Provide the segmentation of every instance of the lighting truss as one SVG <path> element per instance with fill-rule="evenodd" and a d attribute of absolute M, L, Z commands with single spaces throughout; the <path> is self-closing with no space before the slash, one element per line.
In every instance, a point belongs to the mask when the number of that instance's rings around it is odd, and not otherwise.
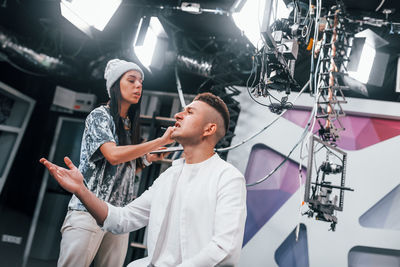
<path fill-rule="evenodd" d="M 342 90 L 350 88 L 339 85 L 338 77 L 342 75 L 346 75 L 346 70 L 344 64 L 348 61 L 349 35 L 346 31 L 342 16 L 344 16 L 339 5 L 335 7 L 330 10 L 326 18 L 327 22 L 323 35 L 317 67 L 317 75 L 318 97 L 317 102 L 318 108 L 316 117 L 320 126 L 319 134 L 322 139 L 330 144 L 334 144 L 339 138 L 339 132 L 345 130 L 340 120 L 345 114 L 341 105 L 347 103 Z"/>

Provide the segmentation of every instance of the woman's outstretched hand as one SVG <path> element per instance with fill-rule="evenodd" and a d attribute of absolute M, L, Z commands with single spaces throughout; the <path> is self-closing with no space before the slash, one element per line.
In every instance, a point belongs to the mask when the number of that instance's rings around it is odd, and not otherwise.
<path fill-rule="evenodd" d="M 45 158 L 41 158 L 40 161 L 49 171 L 50 173 L 60 185 L 62 187 L 66 190 L 74 194 L 78 193 L 81 189 L 85 187 L 83 181 L 83 177 L 79 170 L 75 167 L 71 160 L 67 156 L 64 159 L 65 164 L 67 165 L 69 169 L 63 168 L 59 166 L 52 163 Z"/>
<path fill-rule="evenodd" d="M 50 173 L 64 189 L 76 195 L 79 199 L 84 205 L 89 212 L 96 220 L 99 225 L 103 225 L 108 213 L 108 207 L 106 203 L 98 198 L 90 191 L 86 188 L 83 182 L 83 177 L 79 170 L 75 167 L 71 160 L 67 157 L 65 157 L 64 160 L 69 169 L 63 168 L 54 164 L 50 162 L 44 158 L 40 159 L 41 163 L 46 166 Z"/>

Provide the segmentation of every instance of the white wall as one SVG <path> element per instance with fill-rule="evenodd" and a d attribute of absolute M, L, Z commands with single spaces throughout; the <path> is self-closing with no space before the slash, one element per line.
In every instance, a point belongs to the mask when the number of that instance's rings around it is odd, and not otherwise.
<path fill-rule="evenodd" d="M 311 267 L 330 266 L 348 266 L 348 253 L 352 247 L 361 246 L 400 250 L 400 234 L 399 230 L 370 228 L 362 227 L 359 222 L 359 218 L 363 214 L 392 190 L 400 183 L 400 135 L 374 145 L 355 151 L 347 151 L 348 157 L 346 180 L 346 187 L 355 188 L 354 192 L 345 191 L 344 210 L 337 213 L 338 223 L 335 232 L 329 231 L 329 223 L 314 220 L 305 216 L 299 216 L 299 206 L 303 198 L 304 188 L 302 187 L 286 202 L 243 248 L 239 266 L 247 267 L 268 266 L 278 266 L 274 258 L 275 252 L 285 239 L 293 230 L 299 222 L 305 224 L 307 229 L 309 262 Z M 229 152 L 228 160 L 244 174 L 251 149 L 256 143 L 262 143 L 282 154 L 286 155 L 301 136 L 303 128 L 285 119 L 281 118 L 271 127 L 254 139 Z M 236 98 L 241 104 L 241 110 L 232 144 L 236 144 L 265 126 L 276 117 L 265 107 L 254 103 L 246 92 L 246 88 L 239 88 L 243 93 Z M 344 109 L 353 114 L 396 119 L 400 119 L 400 103 L 354 99 L 348 99 L 350 103 L 342 105 Z M 300 97 L 297 106 L 306 107 L 311 107 L 312 99 L 308 94 Z M 295 162 L 299 162 L 299 148 L 290 156 Z M 292 93 L 289 98 L 290 102 L 296 94 Z"/>

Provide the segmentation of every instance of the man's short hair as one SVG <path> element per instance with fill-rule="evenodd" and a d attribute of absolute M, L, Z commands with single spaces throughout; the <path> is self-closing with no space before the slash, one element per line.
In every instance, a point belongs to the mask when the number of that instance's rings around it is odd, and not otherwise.
<path fill-rule="evenodd" d="M 227 107 L 224 101 L 219 97 L 211 93 L 207 92 L 199 94 L 194 98 L 193 102 L 194 101 L 201 101 L 209 105 L 215 109 L 222 117 L 224 122 L 225 133 L 228 131 L 230 118 L 229 112 Z"/>

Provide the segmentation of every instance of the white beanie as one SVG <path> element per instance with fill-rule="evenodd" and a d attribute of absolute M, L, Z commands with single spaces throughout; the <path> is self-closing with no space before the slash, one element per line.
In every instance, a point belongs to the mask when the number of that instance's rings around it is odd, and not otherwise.
<path fill-rule="evenodd" d="M 110 92 L 111 87 L 122 75 L 128 71 L 133 70 L 140 72 L 142 80 L 144 79 L 144 74 L 142 70 L 137 64 L 123 60 L 117 59 L 113 59 L 109 61 L 108 62 L 105 69 L 104 77 L 106 80 L 106 86 L 109 97 L 111 97 Z"/>

